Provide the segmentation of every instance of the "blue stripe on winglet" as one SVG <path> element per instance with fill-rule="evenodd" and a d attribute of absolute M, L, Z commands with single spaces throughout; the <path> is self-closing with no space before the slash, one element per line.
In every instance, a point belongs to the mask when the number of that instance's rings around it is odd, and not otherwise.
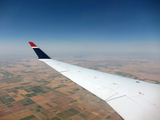
<path fill-rule="evenodd" d="M 33 49 L 37 55 L 39 59 L 51 59 L 48 55 L 43 52 L 40 48 L 33 48 Z"/>

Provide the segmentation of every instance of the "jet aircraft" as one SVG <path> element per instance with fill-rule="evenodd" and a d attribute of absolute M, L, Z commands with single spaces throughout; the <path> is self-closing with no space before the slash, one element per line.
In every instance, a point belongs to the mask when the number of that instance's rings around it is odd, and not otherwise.
<path fill-rule="evenodd" d="M 51 59 L 51 58 L 32 42 L 29 42 L 29 43 L 37 55 L 39 60 L 42 61 L 62 74 L 68 78 L 84 88 L 100 98 L 110 105 L 123 119 L 128 120 L 160 120 L 160 85 L 147 82 L 123 77 L 102 72 L 89 69 L 66 63 Z"/>

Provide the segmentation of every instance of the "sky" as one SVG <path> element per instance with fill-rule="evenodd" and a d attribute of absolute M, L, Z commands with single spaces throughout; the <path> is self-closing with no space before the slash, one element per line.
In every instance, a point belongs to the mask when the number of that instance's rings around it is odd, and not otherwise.
<path fill-rule="evenodd" d="M 7 55 L 5 56 L 14 55 L 33 55 L 34 53 L 30 48 L 28 42 L 31 41 L 33 42 L 43 50 L 51 55 L 49 56 L 54 56 L 54 54 L 68 54 L 72 53 L 77 54 L 93 53 L 97 54 L 104 53 L 130 53 L 128 54 L 137 53 L 153 54 L 160 55 L 160 0 L 13 0 L 1 0 L 0 3 L 0 55 Z"/>

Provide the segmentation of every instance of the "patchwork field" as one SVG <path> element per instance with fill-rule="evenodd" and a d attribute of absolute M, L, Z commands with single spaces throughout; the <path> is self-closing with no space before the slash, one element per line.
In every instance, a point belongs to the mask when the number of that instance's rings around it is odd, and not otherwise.
<path fill-rule="evenodd" d="M 42 62 L 38 61 L 36 58 L 16 58 L 11 59 L 5 58 L 1 58 L 0 61 L 0 120 L 64 120 L 114 120 L 121 120 L 122 118 L 108 105 L 102 100 L 92 94 L 70 80 L 60 74 Z M 159 59 L 151 59 L 135 57 L 126 57 L 104 56 L 94 56 L 76 57 L 67 56 L 63 57 L 57 57 L 57 60 L 63 61 L 69 63 L 109 73 L 140 80 L 152 82 L 160 85 L 160 63 Z"/>

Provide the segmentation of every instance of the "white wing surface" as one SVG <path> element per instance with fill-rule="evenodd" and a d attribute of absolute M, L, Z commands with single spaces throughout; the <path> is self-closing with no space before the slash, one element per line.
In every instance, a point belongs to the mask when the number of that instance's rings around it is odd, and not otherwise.
<path fill-rule="evenodd" d="M 126 120 L 160 120 L 160 85 L 146 82 L 128 78 L 118 76 L 93 70 L 73 65 L 62 62 L 55 60 L 53 60 L 32 42 L 29 42 L 31 46 L 34 50 L 38 56 L 39 60 L 44 62 L 68 78 L 84 88 L 102 99 L 108 103 L 120 116 Z"/>

